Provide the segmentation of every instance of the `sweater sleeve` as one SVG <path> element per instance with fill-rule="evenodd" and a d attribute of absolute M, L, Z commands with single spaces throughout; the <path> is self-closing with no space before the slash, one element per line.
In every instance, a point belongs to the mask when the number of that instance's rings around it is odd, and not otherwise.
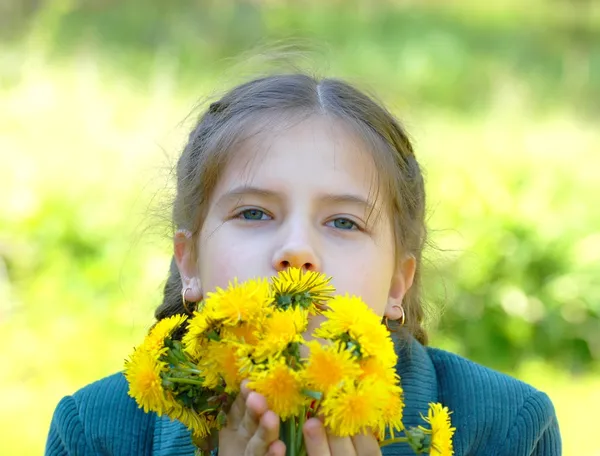
<path fill-rule="evenodd" d="M 57 406 L 53 416 L 46 444 L 45 453 L 46 456 L 90 455 L 94 454 L 90 447 L 86 441 L 84 430 L 75 401 L 70 395 L 62 399 Z"/>
<path fill-rule="evenodd" d="M 46 456 L 99 456 L 148 456 L 152 453 L 156 415 L 152 413 L 145 413 L 128 394 L 128 384 L 121 372 L 87 385 L 73 394 L 62 399 L 57 406 L 51 423 L 46 446 Z"/>
<path fill-rule="evenodd" d="M 540 391 L 536 391 L 527 398 L 516 417 L 507 437 L 505 455 L 518 456 L 560 456 L 562 452 L 562 443 L 557 420 L 553 405 L 548 396 Z"/>

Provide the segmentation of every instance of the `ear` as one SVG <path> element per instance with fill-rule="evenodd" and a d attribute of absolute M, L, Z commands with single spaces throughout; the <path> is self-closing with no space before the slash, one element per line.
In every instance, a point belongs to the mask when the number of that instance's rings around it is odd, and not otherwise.
<path fill-rule="evenodd" d="M 200 279 L 193 247 L 194 239 L 191 233 L 187 230 L 179 230 L 175 233 L 174 240 L 174 255 L 181 279 L 182 283 L 182 292 L 185 292 L 185 300 L 192 302 L 199 302 L 202 298 L 202 293 Z"/>
<path fill-rule="evenodd" d="M 398 265 L 391 282 L 387 305 L 383 314 L 390 320 L 397 320 L 401 318 L 403 312 L 401 307 L 404 297 L 412 285 L 414 279 L 416 268 L 416 258 L 412 255 L 405 255 Z"/>

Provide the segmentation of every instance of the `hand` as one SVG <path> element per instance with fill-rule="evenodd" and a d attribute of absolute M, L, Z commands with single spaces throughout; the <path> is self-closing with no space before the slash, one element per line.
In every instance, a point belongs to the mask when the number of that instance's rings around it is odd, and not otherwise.
<path fill-rule="evenodd" d="M 379 445 L 375 437 L 370 434 L 361 434 L 350 437 L 338 437 L 329 435 L 326 431 L 321 421 L 316 418 L 311 418 L 304 423 L 303 432 L 308 456 L 381 456 L 381 451 Z"/>
<path fill-rule="evenodd" d="M 247 382 L 243 382 L 241 387 L 241 391 L 235 400 L 228 415 L 227 425 L 219 433 L 219 456 L 285 456 L 285 445 L 279 438 L 279 417 L 272 411 L 268 409 L 267 402 L 264 396 L 249 390 L 246 386 Z"/>

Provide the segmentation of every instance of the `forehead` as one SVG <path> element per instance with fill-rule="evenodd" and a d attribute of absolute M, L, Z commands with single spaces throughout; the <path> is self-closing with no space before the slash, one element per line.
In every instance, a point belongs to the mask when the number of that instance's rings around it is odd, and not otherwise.
<path fill-rule="evenodd" d="M 363 139 L 351 128 L 341 121 L 328 116 L 321 115 L 306 118 L 292 123 L 288 122 L 265 126 L 232 150 L 227 164 L 222 171 L 215 193 L 226 191 L 232 186 L 242 184 L 257 186 L 269 186 L 282 191 L 302 188 L 306 191 L 343 192 L 353 191 L 371 199 L 379 192 L 377 171 L 372 150 Z"/>

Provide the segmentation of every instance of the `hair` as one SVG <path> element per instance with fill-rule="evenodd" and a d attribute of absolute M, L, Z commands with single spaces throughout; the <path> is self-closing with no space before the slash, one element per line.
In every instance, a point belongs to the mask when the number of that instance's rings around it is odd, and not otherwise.
<path fill-rule="evenodd" d="M 386 197 L 393 223 L 397 257 L 406 254 L 413 255 L 416 260 L 416 270 L 412 286 L 404 297 L 405 323 L 402 332 L 411 334 L 423 344 L 427 344 L 427 333 L 423 327 L 424 313 L 421 295 L 421 275 L 422 253 L 426 240 L 424 179 L 407 134 L 396 118 L 383 106 L 347 83 L 337 79 L 319 79 L 303 74 L 282 74 L 258 78 L 235 87 L 214 103 L 200 116 L 177 163 L 176 174 L 176 192 L 173 203 L 172 220 L 174 229 L 184 229 L 190 232 L 195 242 L 201 230 L 210 198 L 224 167 L 240 143 L 269 123 L 283 118 L 294 119 L 324 114 L 349 126 L 370 146 L 377 171 L 377 186 Z M 154 314 L 158 320 L 180 313 L 189 313 L 181 296 L 181 280 L 177 266 L 173 258 L 165 288 L 163 301 Z"/>

